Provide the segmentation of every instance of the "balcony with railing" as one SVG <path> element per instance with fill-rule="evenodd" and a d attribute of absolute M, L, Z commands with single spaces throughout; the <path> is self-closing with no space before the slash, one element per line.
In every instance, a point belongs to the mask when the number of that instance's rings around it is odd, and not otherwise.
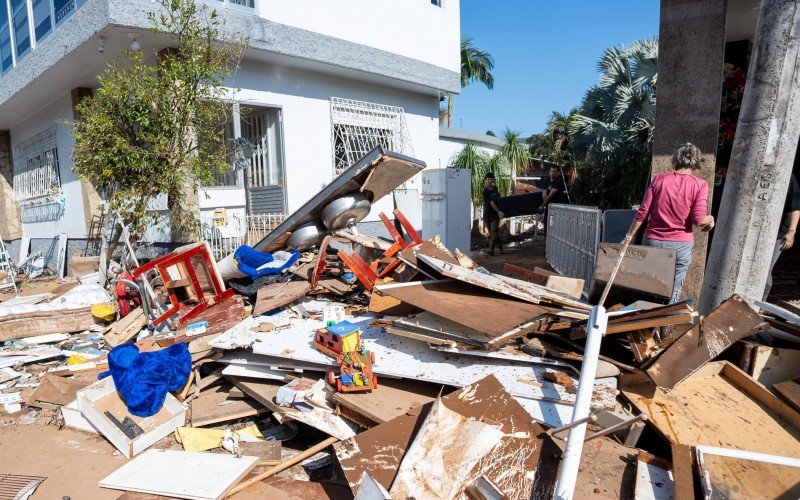
<path fill-rule="evenodd" d="M 0 0 L 0 78 L 16 66 L 55 30 L 75 13 L 88 0 Z M 210 7 L 223 7 L 253 13 L 257 12 L 257 0 L 205 0 Z"/>

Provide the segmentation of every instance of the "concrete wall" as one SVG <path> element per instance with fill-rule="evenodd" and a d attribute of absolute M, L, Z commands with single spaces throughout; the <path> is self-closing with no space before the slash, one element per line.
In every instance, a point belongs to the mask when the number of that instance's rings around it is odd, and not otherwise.
<path fill-rule="evenodd" d="M 86 231 L 81 183 L 76 174 L 72 172 L 72 156 L 73 142 L 71 136 L 72 107 L 70 94 L 66 92 L 10 130 L 12 147 L 52 126 L 56 126 L 58 155 L 62 190 L 67 202 L 62 211 L 55 200 L 45 204 L 25 205 L 20 206 L 20 217 L 22 221 L 24 235 L 33 238 L 49 238 L 65 232 L 69 238 L 81 238 L 86 236 Z"/>
<path fill-rule="evenodd" d="M 441 7 L 432 4 L 429 0 L 259 0 L 259 16 L 281 23 L 387 51 L 433 64 L 460 73 L 460 0 L 443 0 Z"/>

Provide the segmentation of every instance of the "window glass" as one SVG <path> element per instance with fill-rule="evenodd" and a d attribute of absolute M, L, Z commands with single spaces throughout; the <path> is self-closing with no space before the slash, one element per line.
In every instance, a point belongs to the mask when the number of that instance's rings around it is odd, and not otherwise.
<path fill-rule="evenodd" d="M 22 7 L 18 10 L 12 6 L 12 11 L 14 12 L 12 20 L 13 24 L 14 35 L 16 43 L 16 56 L 18 60 L 20 59 L 29 52 L 31 48 L 29 26 L 27 12 L 23 1 Z"/>
<path fill-rule="evenodd" d="M 6 3 L 0 0 L 0 74 L 2 74 L 9 70 L 13 65 L 12 46 L 11 48 L 10 30 L 8 20 L 8 15 Z"/>
<path fill-rule="evenodd" d="M 75 0 L 54 0 L 54 8 L 56 24 L 62 21 L 70 14 L 75 11 Z"/>
<path fill-rule="evenodd" d="M 43 40 L 52 30 L 52 24 L 50 14 L 50 5 L 48 0 L 33 0 L 33 12 L 36 42 Z"/>

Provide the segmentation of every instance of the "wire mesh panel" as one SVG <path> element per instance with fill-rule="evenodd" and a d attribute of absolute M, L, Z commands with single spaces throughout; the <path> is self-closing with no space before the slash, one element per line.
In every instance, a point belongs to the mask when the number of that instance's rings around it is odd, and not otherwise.
<path fill-rule="evenodd" d="M 568 277 L 583 279 L 586 281 L 584 291 L 588 291 L 594 270 L 595 261 L 600 241 L 601 234 L 602 212 L 598 208 L 558 204 L 550 204 L 548 210 L 546 245 L 546 261 L 559 273 Z"/>
<path fill-rule="evenodd" d="M 58 154 L 56 140 L 56 127 L 52 127 L 18 144 L 15 148 L 14 155 L 14 170 L 13 185 L 15 196 L 18 202 L 23 202 L 49 196 L 60 194 L 61 190 L 59 170 Z"/>
<path fill-rule="evenodd" d="M 332 142 L 334 166 L 334 175 L 338 175 L 351 165 L 355 163 L 376 146 L 380 145 L 387 150 L 414 156 L 406 123 L 404 109 L 399 107 L 332 97 L 331 104 Z"/>

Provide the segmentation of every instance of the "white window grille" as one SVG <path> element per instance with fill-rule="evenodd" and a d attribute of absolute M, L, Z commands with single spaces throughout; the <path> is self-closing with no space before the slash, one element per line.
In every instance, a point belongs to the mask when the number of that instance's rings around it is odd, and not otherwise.
<path fill-rule="evenodd" d="M 333 97 L 331 103 L 332 139 L 334 175 L 338 175 L 361 158 L 376 146 L 381 145 L 385 149 L 409 155 L 413 155 L 403 108 L 399 107 Z"/>
<path fill-rule="evenodd" d="M 15 168 L 13 180 L 14 193 L 18 202 L 23 203 L 46 197 L 59 195 L 61 191 L 58 155 L 56 139 L 56 127 L 52 127 L 16 145 L 14 153 L 14 160 Z"/>
<path fill-rule="evenodd" d="M 219 260 L 234 252 L 242 245 L 246 244 L 252 246 L 256 244 L 282 223 L 287 216 L 283 214 L 253 214 L 242 216 L 232 216 L 223 227 L 216 226 L 213 222 L 203 225 L 203 236 L 210 246 L 215 260 Z"/>

